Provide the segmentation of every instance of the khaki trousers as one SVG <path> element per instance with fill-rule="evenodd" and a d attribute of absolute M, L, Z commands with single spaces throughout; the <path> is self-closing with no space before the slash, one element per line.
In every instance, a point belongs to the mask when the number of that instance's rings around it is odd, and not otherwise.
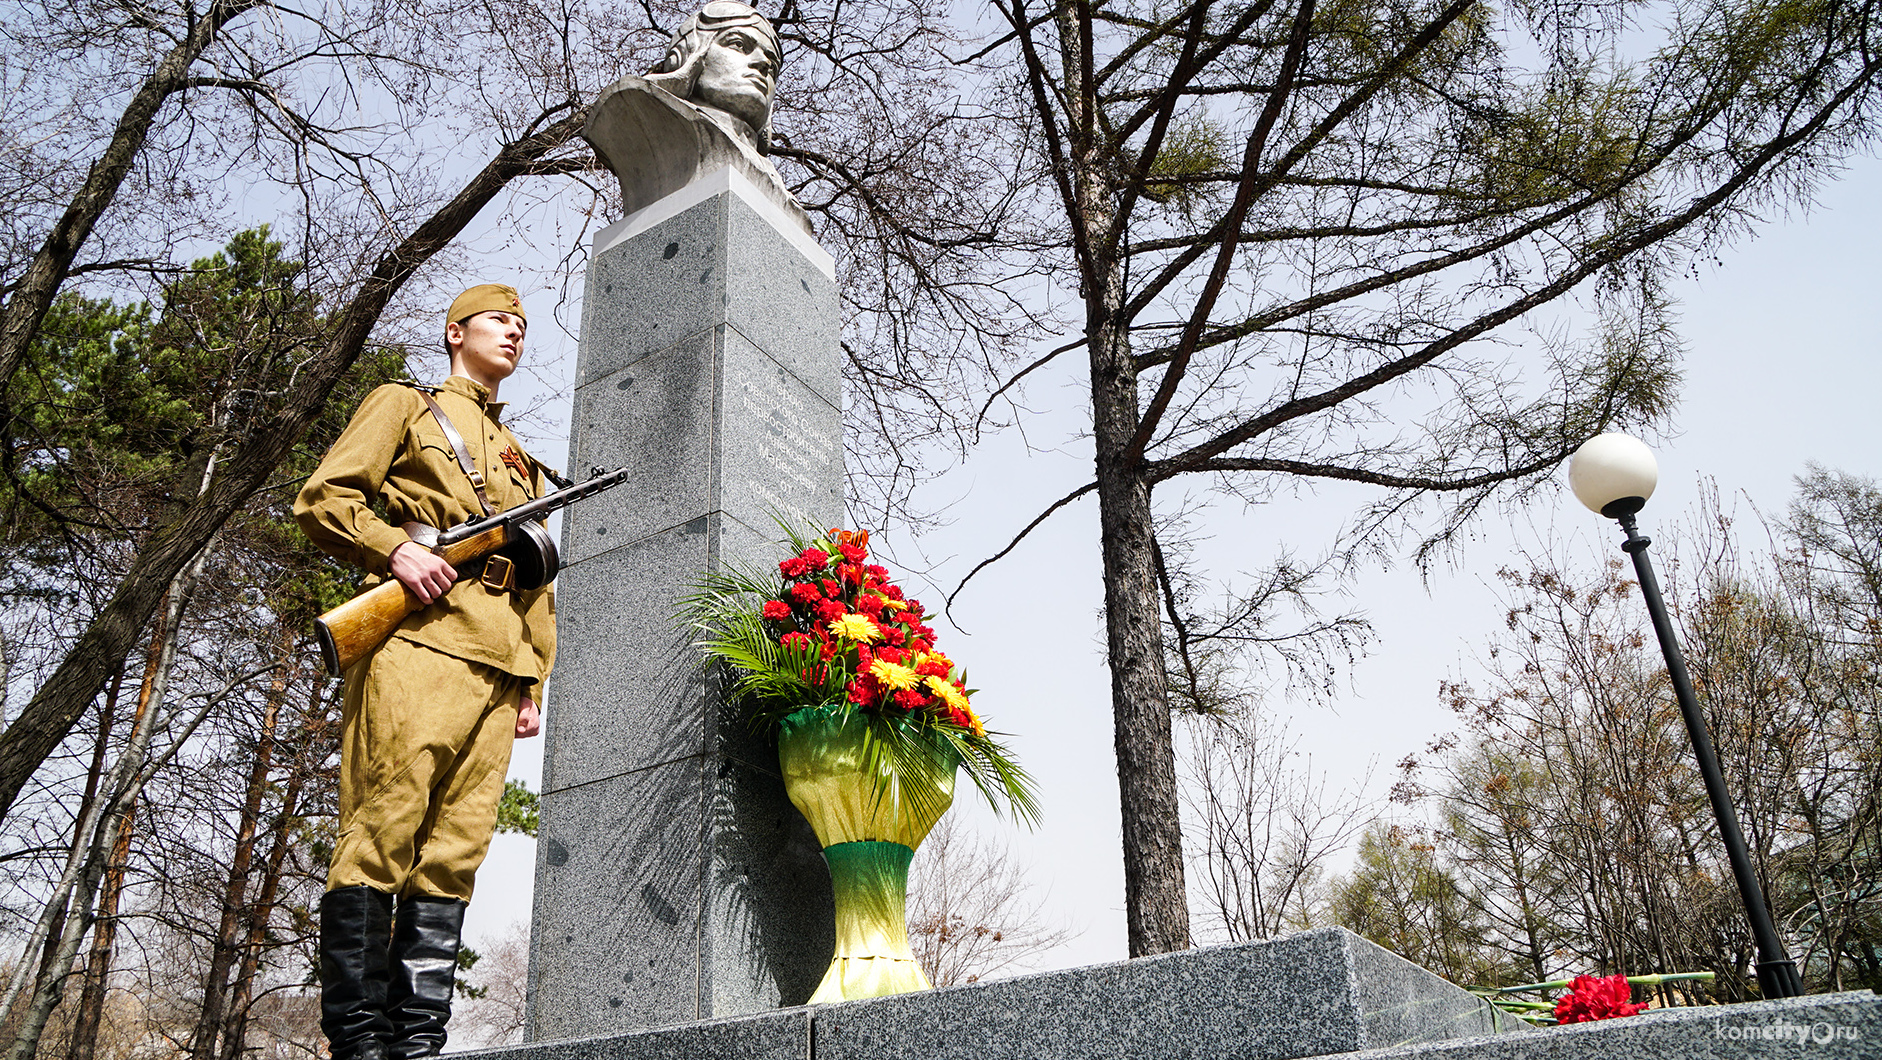
<path fill-rule="evenodd" d="M 402 896 L 419 895 L 471 900 L 475 874 L 488 850 L 510 758 L 522 682 L 513 675 L 421 646 L 394 636 L 348 672 L 342 724 L 338 838 L 329 871 L 328 889 L 359 885 Z"/>

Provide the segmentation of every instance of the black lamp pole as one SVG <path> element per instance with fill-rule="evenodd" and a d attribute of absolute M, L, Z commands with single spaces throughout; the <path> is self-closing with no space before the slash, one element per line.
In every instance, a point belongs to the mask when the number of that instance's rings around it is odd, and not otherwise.
<path fill-rule="evenodd" d="M 1627 537 L 1622 549 L 1631 555 L 1708 794 L 1758 948 L 1757 974 L 1762 997 L 1770 999 L 1802 996 L 1803 988 L 1799 973 L 1776 930 L 1754 870 L 1709 734 L 1690 682 L 1647 551 L 1651 539 L 1638 533 L 1634 517 L 1644 504 L 1644 498 L 1630 497 L 1609 503 L 1600 513 L 1618 520 Z"/>

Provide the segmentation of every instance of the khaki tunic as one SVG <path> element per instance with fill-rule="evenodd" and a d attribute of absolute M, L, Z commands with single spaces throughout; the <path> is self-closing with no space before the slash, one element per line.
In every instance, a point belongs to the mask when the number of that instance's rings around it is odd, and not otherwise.
<path fill-rule="evenodd" d="M 343 718 L 339 830 L 327 888 L 364 885 L 390 893 L 453 897 L 469 901 L 477 869 L 488 850 L 514 735 L 518 701 L 548 676 L 555 652 L 553 586 L 527 592 L 491 590 L 465 570 L 445 596 L 410 616 L 387 641 L 349 669 Z M 372 391 L 297 498 L 294 513 L 304 530 L 324 551 L 368 570 L 367 588 L 386 579 L 392 550 L 409 539 L 399 524 L 413 520 L 443 529 L 483 514 L 448 440 L 416 390 L 389 384 Z M 486 481 L 486 494 L 498 509 L 509 509 L 541 494 L 543 476 L 499 418 L 503 404 L 489 401 L 486 387 L 453 375 L 435 394 Z M 525 472 L 501 459 L 506 447 L 520 456 Z M 383 502 L 386 519 L 373 514 L 373 502 Z"/>
<path fill-rule="evenodd" d="M 483 513 L 444 433 L 415 389 L 390 383 L 371 392 L 296 499 L 295 517 L 307 535 L 329 555 L 364 568 L 371 576 L 361 589 L 369 589 L 388 577 L 391 552 L 410 538 L 399 526 L 412 520 L 444 530 Z M 547 678 L 555 647 L 553 585 L 525 593 L 492 590 L 462 573 L 445 598 L 409 616 L 394 635 L 456 657 L 495 667 L 532 684 Z M 486 482 L 486 494 L 498 509 L 509 509 L 542 494 L 542 475 L 526 457 L 527 476 L 506 465 L 500 456 L 507 446 L 522 455 L 522 445 L 498 420 L 505 403 L 488 401 L 488 389 L 463 377 L 451 376 L 434 396 L 465 440 L 466 447 Z M 372 513 L 373 500 L 384 500 L 386 519 Z"/>

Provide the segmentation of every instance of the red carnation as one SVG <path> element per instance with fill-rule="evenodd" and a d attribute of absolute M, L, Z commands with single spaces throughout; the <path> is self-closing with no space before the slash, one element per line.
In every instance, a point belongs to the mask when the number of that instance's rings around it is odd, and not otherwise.
<path fill-rule="evenodd" d="M 1633 1015 L 1648 1008 L 1645 1004 L 1630 1003 L 1631 988 L 1624 973 L 1605 977 L 1577 976 L 1570 982 L 1570 991 L 1556 1002 L 1555 1015 L 1559 1024 L 1570 1024 Z"/>
<path fill-rule="evenodd" d="M 823 595 L 815 584 L 809 583 L 800 583 L 789 588 L 788 595 L 797 603 L 802 606 L 809 607 L 820 601 Z"/>
<path fill-rule="evenodd" d="M 962 729 L 972 730 L 972 718 L 963 710 L 953 707 L 948 707 L 948 719 L 956 726 Z"/>
<path fill-rule="evenodd" d="M 884 598 L 878 595 L 865 593 L 858 598 L 856 610 L 871 617 L 879 620 L 886 606 Z"/>
<path fill-rule="evenodd" d="M 821 570 L 827 565 L 829 557 L 827 553 L 815 548 L 808 548 L 798 557 L 805 562 L 806 570 Z"/>
<path fill-rule="evenodd" d="M 928 659 L 915 668 L 918 675 L 939 677 L 945 679 L 949 673 L 949 666 L 945 663 L 935 659 Z"/>
<path fill-rule="evenodd" d="M 892 646 L 885 646 L 875 650 L 875 656 L 888 662 L 900 665 L 904 662 L 904 655 L 902 651 Z"/>
<path fill-rule="evenodd" d="M 810 638 L 805 633 L 793 631 L 785 634 L 780 639 L 780 643 L 787 648 L 800 651 L 809 649 L 811 642 Z"/>
<path fill-rule="evenodd" d="M 904 600 L 904 591 L 898 586 L 891 584 L 885 588 L 886 594 L 892 599 L 900 601 Z"/>
<path fill-rule="evenodd" d="M 824 579 L 821 583 L 824 593 L 833 598 L 841 595 L 841 586 L 837 581 L 830 579 Z"/>
<path fill-rule="evenodd" d="M 780 562 L 779 567 L 781 573 L 787 577 L 800 577 L 809 571 L 809 564 L 801 557 L 793 557 Z"/>
<path fill-rule="evenodd" d="M 920 653 L 927 652 L 932 650 L 932 641 L 916 637 L 909 640 L 907 644 L 908 650 L 914 653 Z"/>
<path fill-rule="evenodd" d="M 881 627 L 887 642 L 892 645 L 902 646 L 906 638 L 906 633 L 900 626 L 884 623 Z"/>
<path fill-rule="evenodd" d="M 906 711 L 914 711 L 924 708 L 927 704 L 927 698 L 925 694 L 917 690 L 909 689 L 896 692 L 893 699 L 896 706 Z"/>
<path fill-rule="evenodd" d="M 784 620 L 789 618 L 791 614 L 789 606 L 781 600 L 767 600 L 763 606 L 762 611 L 763 618 L 770 620 Z"/>
<path fill-rule="evenodd" d="M 822 600 L 816 604 L 813 610 L 819 623 L 827 623 L 841 617 L 847 612 L 843 603 L 838 600 Z"/>
<path fill-rule="evenodd" d="M 865 547 L 853 544 L 843 544 L 838 546 L 839 551 L 849 562 L 859 564 L 868 556 Z"/>
<path fill-rule="evenodd" d="M 886 583 L 889 581 L 889 574 L 885 567 L 875 564 L 870 564 L 864 568 L 867 574 L 880 581 Z"/>

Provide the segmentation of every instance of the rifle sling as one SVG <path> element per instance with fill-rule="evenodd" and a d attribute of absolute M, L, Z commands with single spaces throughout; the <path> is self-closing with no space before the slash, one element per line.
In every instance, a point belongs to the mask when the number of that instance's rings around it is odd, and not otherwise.
<path fill-rule="evenodd" d="M 498 510 L 489 500 L 485 491 L 485 479 L 468 453 L 464 440 L 449 418 L 429 392 L 423 389 L 417 389 L 454 450 L 459 465 L 470 482 L 485 516 L 496 514 Z"/>

